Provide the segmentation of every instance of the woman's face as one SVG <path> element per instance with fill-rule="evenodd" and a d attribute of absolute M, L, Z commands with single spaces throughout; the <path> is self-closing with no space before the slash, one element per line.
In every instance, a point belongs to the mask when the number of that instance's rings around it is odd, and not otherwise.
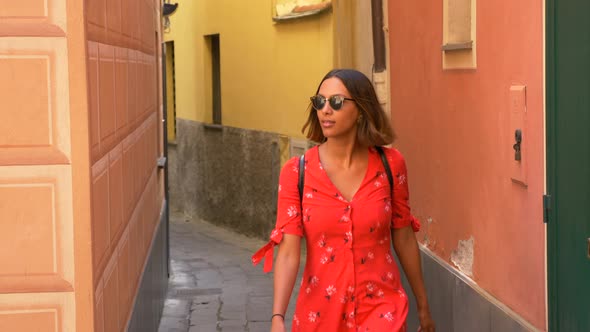
<path fill-rule="evenodd" d="M 321 85 L 318 94 L 326 98 L 325 104 L 323 108 L 316 111 L 322 129 L 323 135 L 327 138 L 344 137 L 349 136 L 356 137 L 357 124 L 357 120 L 359 116 L 359 112 L 356 103 L 351 100 L 344 100 L 340 110 L 334 110 L 327 99 L 333 96 L 341 96 L 347 98 L 351 98 L 350 94 L 342 82 L 335 76 L 324 81 Z"/>

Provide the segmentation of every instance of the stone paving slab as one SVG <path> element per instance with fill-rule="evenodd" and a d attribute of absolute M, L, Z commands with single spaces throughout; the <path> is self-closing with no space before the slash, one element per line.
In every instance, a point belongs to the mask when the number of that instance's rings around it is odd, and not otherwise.
<path fill-rule="evenodd" d="M 252 253 L 266 243 L 258 239 L 249 238 L 199 220 L 186 218 L 178 213 L 170 217 L 171 273 L 169 281 L 169 288 L 159 332 L 257 332 L 270 330 L 270 317 L 272 313 L 272 274 L 263 274 L 261 265 L 253 268 L 250 258 Z M 286 322 L 289 330 L 293 313 L 295 300 L 298 290 L 296 286 L 293 292 L 293 297 L 287 313 Z M 302 256 L 302 268 L 305 263 Z"/>

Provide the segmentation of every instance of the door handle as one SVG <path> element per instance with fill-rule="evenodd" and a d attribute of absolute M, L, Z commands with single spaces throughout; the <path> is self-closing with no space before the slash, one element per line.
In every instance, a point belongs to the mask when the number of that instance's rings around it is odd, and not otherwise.
<path fill-rule="evenodd" d="M 158 157 L 157 163 L 157 167 L 161 169 L 165 168 L 167 163 L 167 158 L 163 156 L 159 158 Z"/>
<path fill-rule="evenodd" d="M 589 260 L 590 258 L 590 238 L 588 238 L 587 241 L 587 256 Z"/>

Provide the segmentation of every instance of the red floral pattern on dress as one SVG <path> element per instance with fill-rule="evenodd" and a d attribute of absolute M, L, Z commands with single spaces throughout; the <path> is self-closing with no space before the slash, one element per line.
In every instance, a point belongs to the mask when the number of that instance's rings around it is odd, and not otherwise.
<path fill-rule="evenodd" d="M 370 148 L 368 168 L 361 185 L 351 201 L 347 201 L 329 179 L 321 165 L 318 148 L 314 147 L 306 153 L 305 181 L 302 205 L 299 199 L 298 184 L 299 158 L 293 158 L 286 163 L 280 175 L 276 227 L 271 234 L 270 241 L 253 256 L 253 263 L 257 264 L 264 258 L 264 271 L 269 272 L 272 267 L 273 246 L 281 242 L 284 233 L 306 237 L 307 251 L 306 264 L 293 320 L 293 331 L 405 331 L 408 301 L 400 281 L 398 268 L 393 257 L 390 244 L 390 230 L 410 226 L 417 232 L 420 223 L 411 215 L 410 208 L 406 166 L 402 155 L 395 149 L 383 148 L 393 174 L 394 186 L 392 193 L 380 156 L 375 149 Z"/>

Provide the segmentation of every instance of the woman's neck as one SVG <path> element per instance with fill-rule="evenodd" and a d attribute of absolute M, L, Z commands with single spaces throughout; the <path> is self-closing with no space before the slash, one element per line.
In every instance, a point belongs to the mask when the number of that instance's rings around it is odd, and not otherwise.
<path fill-rule="evenodd" d="M 323 148 L 322 154 L 329 158 L 331 162 L 336 164 L 344 168 L 350 168 L 351 166 L 358 157 L 363 158 L 367 152 L 367 147 L 359 144 L 355 136 L 354 139 L 347 139 L 331 138 L 322 144 Z"/>

